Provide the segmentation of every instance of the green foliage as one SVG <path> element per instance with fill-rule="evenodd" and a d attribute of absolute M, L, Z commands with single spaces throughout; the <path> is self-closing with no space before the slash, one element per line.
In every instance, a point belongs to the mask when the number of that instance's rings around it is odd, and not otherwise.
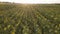
<path fill-rule="evenodd" d="M 48 6 L 48 4 L 44 5 L 46 4 L 35 4 L 27 5 L 19 4 L 15 4 L 11 3 L 13 4 L 9 3 L 3 3 L 1 4 L 0 5 L 0 34 L 60 34 L 60 5 L 55 4 L 57 5 L 53 4 L 49 4 Z"/>

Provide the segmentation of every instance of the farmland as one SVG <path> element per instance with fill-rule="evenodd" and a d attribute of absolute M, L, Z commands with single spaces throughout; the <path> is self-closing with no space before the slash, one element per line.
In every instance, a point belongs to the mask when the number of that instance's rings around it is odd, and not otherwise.
<path fill-rule="evenodd" d="M 28 5 L 24 4 L 20 4 L 8 3 L 0 3 L 0 34 L 60 34 L 60 5 L 58 4 L 26 4 Z"/>

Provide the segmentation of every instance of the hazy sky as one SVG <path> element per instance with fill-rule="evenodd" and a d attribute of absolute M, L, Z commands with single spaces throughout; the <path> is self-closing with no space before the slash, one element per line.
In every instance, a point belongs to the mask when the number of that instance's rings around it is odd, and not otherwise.
<path fill-rule="evenodd" d="M 5 1 L 3 2 L 10 2 L 21 3 L 60 3 L 60 0 L 0 0 L 1 2 Z"/>

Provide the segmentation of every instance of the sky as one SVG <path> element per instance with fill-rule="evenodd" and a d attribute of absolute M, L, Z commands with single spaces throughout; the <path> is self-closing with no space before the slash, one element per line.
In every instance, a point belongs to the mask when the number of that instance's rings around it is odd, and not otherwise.
<path fill-rule="evenodd" d="M 10 2 L 21 3 L 60 3 L 60 0 L 0 0 L 0 2 Z"/>

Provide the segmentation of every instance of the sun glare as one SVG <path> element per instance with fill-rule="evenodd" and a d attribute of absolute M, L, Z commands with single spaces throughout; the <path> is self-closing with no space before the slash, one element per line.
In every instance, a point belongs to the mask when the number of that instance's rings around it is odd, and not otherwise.
<path fill-rule="evenodd" d="M 25 4 L 29 4 L 40 3 L 38 4 L 43 3 L 60 3 L 60 0 L 0 0 L 2 2 L 11 2 L 20 3 Z"/>
<path fill-rule="evenodd" d="M 21 3 L 33 3 L 33 0 L 22 0 Z"/>

